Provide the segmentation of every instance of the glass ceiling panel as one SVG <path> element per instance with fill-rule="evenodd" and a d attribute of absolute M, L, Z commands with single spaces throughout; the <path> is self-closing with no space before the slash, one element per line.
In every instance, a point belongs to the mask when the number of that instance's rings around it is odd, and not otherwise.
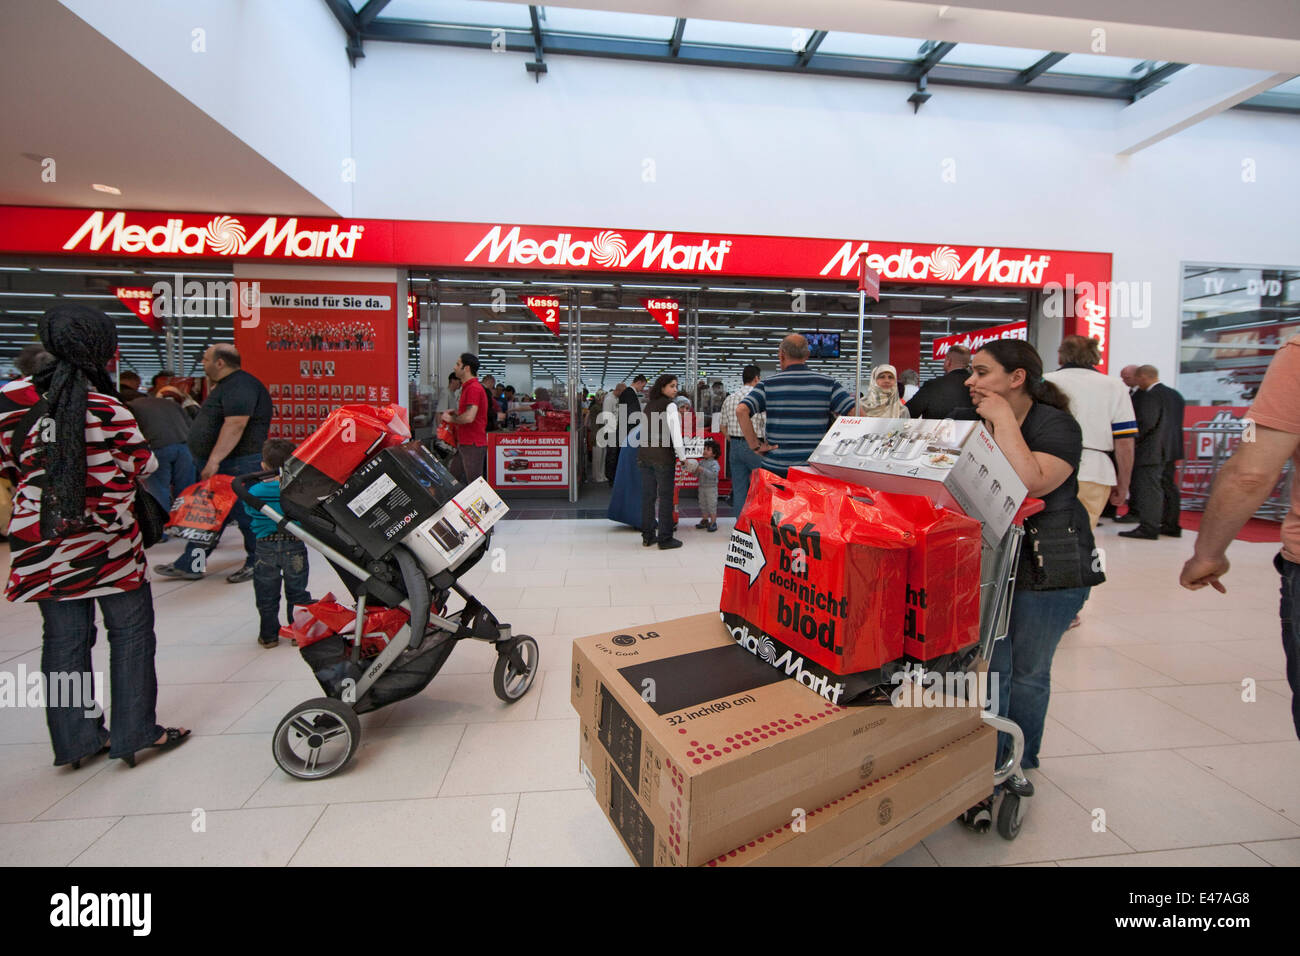
<path fill-rule="evenodd" d="M 1148 61 L 1140 59 L 1080 54 L 1070 54 L 1046 72 L 1104 77 L 1118 79 L 1140 79 L 1150 71 L 1146 66 L 1135 72 L 1135 68 L 1145 63 L 1157 67 L 1164 65 L 1163 61 Z"/>
<path fill-rule="evenodd" d="M 606 35 L 670 41 L 676 19 L 671 17 L 602 11 L 581 10 L 564 7 L 544 7 L 543 30 L 550 32 Z"/>
<path fill-rule="evenodd" d="M 464 24 L 505 27 L 531 27 L 531 22 L 527 5 L 483 0 L 391 0 L 380 13 L 381 19 L 401 19 L 425 21 L 447 24 Z M 354 0 L 354 6 L 362 6 L 360 0 Z"/>
<path fill-rule="evenodd" d="M 717 21 L 688 19 L 684 31 L 684 42 L 702 44 L 740 46 L 767 49 L 777 49 L 792 52 L 801 48 L 813 34 L 813 28 L 804 29 Z M 799 43 L 794 43 L 797 37 L 802 39 Z"/>
<path fill-rule="evenodd" d="M 818 53 L 825 53 L 889 59 L 914 60 L 920 57 L 919 50 L 925 40 L 886 36 L 868 35 L 831 31 L 818 48 Z"/>
<path fill-rule="evenodd" d="M 1043 51 L 987 45 L 960 43 L 945 56 L 940 63 L 953 65 L 987 67 L 1022 70 L 1026 69 L 1046 56 L 1048 51 Z"/>

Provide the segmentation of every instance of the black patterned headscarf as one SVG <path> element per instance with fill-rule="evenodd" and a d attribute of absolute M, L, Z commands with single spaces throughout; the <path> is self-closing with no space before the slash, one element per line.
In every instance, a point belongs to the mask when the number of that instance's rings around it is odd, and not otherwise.
<path fill-rule="evenodd" d="M 55 360 L 33 375 L 33 384 L 49 405 L 48 415 L 55 423 L 55 440 L 42 445 L 46 478 L 42 493 L 40 524 L 42 538 L 50 540 L 78 527 L 84 521 L 87 471 L 85 440 L 88 391 L 117 395 L 107 365 L 118 349 L 115 322 L 101 311 L 82 304 L 61 303 L 43 314 L 38 325 L 40 340 Z"/>

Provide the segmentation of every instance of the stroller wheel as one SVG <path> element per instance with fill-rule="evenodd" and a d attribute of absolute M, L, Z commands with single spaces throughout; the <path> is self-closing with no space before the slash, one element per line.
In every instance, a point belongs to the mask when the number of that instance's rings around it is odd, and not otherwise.
<path fill-rule="evenodd" d="M 341 770 L 355 754 L 360 738 L 359 720 L 351 707 L 331 698 L 317 698 L 299 704 L 282 719 L 275 732 L 273 740 L 273 755 L 279 767 L 292 776 L 302 779 L 321 779 Z"/>
<path fill-rule="evenodd" d="M 503 646 L 498 644 L 498 657 L 493 675 L 493 684 L 496 695 L 503 701 L 510 703 L 517 701 L 528 691 L 535 676 L 539 661 L 539 651 L 537 643 L 532 637 L 521 635 L 513 638 Z"/>
<path fill-rule="evenodd" d="M 1020 795 L 1008 789 L 1004 795 L 999 810 L 997 820 L 997 831 L 1005 840 L 1014 840 L 1019 834 L 1024 819 L 1027 800 L 1022 800 Z"/>

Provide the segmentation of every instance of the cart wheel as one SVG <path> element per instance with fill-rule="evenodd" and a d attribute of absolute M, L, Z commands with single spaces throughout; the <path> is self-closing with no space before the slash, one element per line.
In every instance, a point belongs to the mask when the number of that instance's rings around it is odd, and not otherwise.
<path fill-rule="evenodd" d="M 1014 840 L 1020 832 L 1025 814 L 1026 804 L 1019 795 L 1008 789 L 1004 794 L 998 813 L 997 824 L 997 831 L 1005 840 Z"/>
<path fill-rule="evenodd" d="M 969 829 L 978 833 L 986 833 L 992 824 L 991 800 L 985 800 L 964 812 L 958 819 Z"/>
<path fill-rule="evenodd" d="M 302 779 L 319 779 L 330 776 L 345 767 L 355 753 L 360 739 L 360 723 L 351 707 L 331 698 L 317 698 L 299 704 L 282 719 L 275 732 L 273 740 L 273 755 L 279 767 L 292 776 Z"/>
<path fill-rule="evenodd" d="M 493 675 L 494 692 L 503 702 L 512 703 L 520 699 L 529 689 L 534 679 L 539 664 L 539 651 L 537 643 L 532 637 L 521 635 L 513 638 L 503 646 L 498 645 L 498 657 Z"/>

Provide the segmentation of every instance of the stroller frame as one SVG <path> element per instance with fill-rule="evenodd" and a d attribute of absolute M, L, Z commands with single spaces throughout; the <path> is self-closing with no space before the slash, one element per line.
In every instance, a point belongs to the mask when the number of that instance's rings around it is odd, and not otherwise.
<path fill-rule="evenodd" d="M 430 682 L 443 662 L 435 660 L 433 673 L 413 692 L 384 703 L 365 705 L 378 680 L 406 655 L 442 655 L 443 661 L 459 640 L 474 639 L 492 643 L 499 654 L 493 678 L 495 694 L 508 704 L 520 699 L 530 688 L 540 665 L 536 640 L 526 635 L 514 635 L 510 624 L 501 622 L 456 580 L 458 575 L 482 558 L 491 541 L 490 530 L 479 545 L 477 556 L 464 560 L 456 571 L 445 570 L 430 577 L 409 550 L 399 543 L 389 552 L 401 576 L 401 591 L 304 526 L 303 520 L 283 514 L 248 491 L 249 484 L 277 475 L 271 470 L 232 478 L 232 487 L 240 501 L 326 557 L 356 600 L 350 662 L 359 668 L 367 604 L 370 597 L 406 611 L 409 618 L 356 679 L 344 678 L 338 695 L 304 701 L 283 717 L 273 739 L 273 754 L 278 765 L 290 775 L 304 779 L 320 779 L 342 770 L 355 754 L 360 738 L 358 714 L 416 694 Z M 433 596 L 437 591 L 448 597 L 453 591 L 465 600 L 465 607 L 447 616 L 434 606 Z M 312 512 L 323 525 L 331 522 Z M 355 587 L 343 575 L 356 579 Z M 421 629 L 416 622 L 427 622 Z"/>

